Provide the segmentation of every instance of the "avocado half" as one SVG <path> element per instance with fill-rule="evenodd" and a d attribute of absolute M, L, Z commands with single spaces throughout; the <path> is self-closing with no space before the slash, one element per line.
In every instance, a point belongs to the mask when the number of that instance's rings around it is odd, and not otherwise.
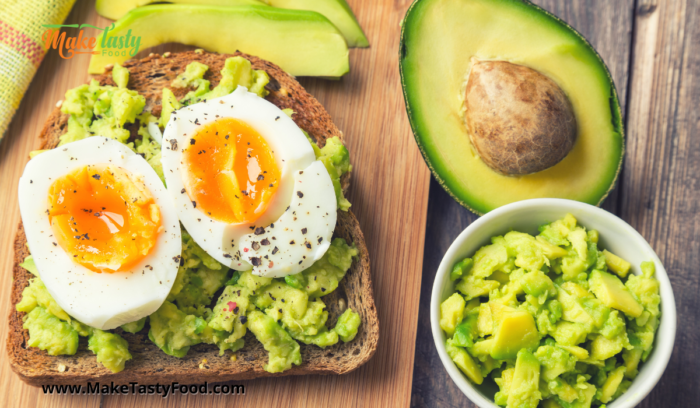
<path fill-rule="evenodd" d="M 518 0 L 417 0 L 410 6 L 402 25 L 399 60 L 402 84 L 408 116 L 418 145 L 426 162 L 439 183 L 461 204 L 477 214 L 483 214 L 500 206 L 520 200 L 545 197 L 566 198 L 599 205 L 613 188 L 621 167 L 624 151 L 624 140 L 621 110 L 612 77 L 602 59 L 582 35 L 560 19 L 530 2 Z M 487 166 L 472 146 L 465 121 L 464 93 L 473 61 L 504 61 L 533 69 L 554 81 L 568 97 L 576 117 L 577 135 L 574 145 L 563 159 L 551 167 L 532 174 L 514 176 L 502 175 Z"/>

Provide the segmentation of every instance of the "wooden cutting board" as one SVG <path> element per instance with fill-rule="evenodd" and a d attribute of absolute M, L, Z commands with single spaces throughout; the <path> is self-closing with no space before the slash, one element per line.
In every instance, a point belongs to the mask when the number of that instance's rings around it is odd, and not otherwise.
<path fill-rule="evenodd" d="M 366 237 L 370 255 L 376 304 L 380 320 L 380 340 L 377 352 L 371 361 L 353 373 L 342 376 L 315 376 L 245 381 L 245 396 L 209 396 L 172 395 L 165 399 L 158 396 L 71 396 L 45 395 L 41 389 L 27 386 L 12 373 L 6 358 L 7 323 L 0 324 L 0 407 L 80 406 L 85 407 L 160 407 L 179 405 L 210 407 L 231 406 L 335 407 L 340 406 L 384 407 L 409 405 L 412 378 L 428 195 L 429 173 L 414 142 L 405 111 L 398 71 L 399 24 L 411 1 L 405 0 L 349 0 L 369 39 L 372 48 L 350 50 L 351 72 L 339 81 L 302 78 L 302 85 L 324 105 L 338 126 L 345 134 L 353 168 L 349 197 Z M 0 316 L 9 314 L 12 253 L 11 245 L 18 222 L 17 185 L 30 151 L 38 147 L 37 137 L 48 114 L 69 89 L 87 81 L 88 56 L 77 56 L 69 60 L 62 60 L 54 50 L 45 58 L 0 147 L 0 245 L 1 273 Z M 66 24 L 87 23 L 100 27 L 108 26 L 111 22 L 95 14 L 94 0 L 78 0 Z M 182 45 L 167 45 L 151 51 L 158 52 L 183 50 Z"/>

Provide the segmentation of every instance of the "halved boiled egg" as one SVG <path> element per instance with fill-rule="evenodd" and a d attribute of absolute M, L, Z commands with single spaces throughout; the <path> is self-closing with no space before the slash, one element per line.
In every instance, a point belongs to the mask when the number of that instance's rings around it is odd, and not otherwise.
<path fill-rule="evenodd" d="M 163 133 L 162 162 L 168 190 L 174 199 L 181 222 L 196 242 L 208 253 L 220 262 L 236 270 L 252 270 L 258 276 L 279 277 L 300 272 L 321 257 L 329 247 L 336 222 L 337 203 L 331 179 L 324 165 L 318 161 L 308 140 L 299 127 L 275 105 L 241 87 L 226 96 L 185 107 L 173 113 Z"/>
<path fill-rule="evenodd" d="M 143 158 L 118 141 L 97 136 L 72 143 L 40 154 L 28 163 L 19 183 L 19 204 L 28 245 L 42 279 L 53 298 L 70 315 L 90 326 L 100 329 L 111 329 L 149 315 L 158 309 L 167 296 L 174 282 L 180 262 L 181 246 L 180 227 L 172 200 L 156 173 Z"/>

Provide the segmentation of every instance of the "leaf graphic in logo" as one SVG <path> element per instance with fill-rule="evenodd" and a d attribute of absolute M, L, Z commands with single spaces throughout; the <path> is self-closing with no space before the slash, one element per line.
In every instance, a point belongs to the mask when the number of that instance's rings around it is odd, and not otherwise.
<path fill-rule="evenodd" d="M 105 29 L 89 24 L 85 23 L 83 24 L 82 24 L 78 27 L 81 29 L 85 27 L 88 27 L 96 29 L 102 31 Z M 112 29 L 114 25 L 114 22 L 110 27 L 110 29 Z"/>
<path fill-rule="evenodd" d="M 43 27 L 50 28 L 78 28 L 80 27 L 79 24 L 62 25 L 63 24 L 45 24 L 41 26 Z"/>

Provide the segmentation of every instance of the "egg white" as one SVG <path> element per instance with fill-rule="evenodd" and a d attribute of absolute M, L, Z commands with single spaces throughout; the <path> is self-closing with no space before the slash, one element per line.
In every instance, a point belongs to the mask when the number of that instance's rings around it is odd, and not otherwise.
<path fill-rule="evenodd" d="M 177 275 L 181 251 L 181 233 L 176 211 L 171 198 L 161 180 L 145 159 L 118 141 L 100 136 L 94 136 L 40 154 L 28 163 L 19 182 L 19 205 L 28 245 L 37 267 L 40 276 L 53 298 L 68 314 L 81 322 L 98 329 L 108 330 L 149 315 L 156 311 L 168 295 Z M 56 243 L 47 213 L 49 188 L 56 179 L 69 173 L 78 167 L 97 164 L 110 164 L 123 168 L 135 175 L 142 177 L 160 210 L 163 229 L 159 234 L 156 245 L 146 257 L 128 271 L 109 273 L 96 273 L 77 263 Z"/>
<path fill-rule="evenodd" d="M 269 226 L 242 237 L 241 244 L 241 257 L 253 265 L 253 275 L 277 278 L 298 273 L 309 267 L 324 255 L 330 245 L 337 218 L 337 201 L 331 178 L 322 162 L 316 160 L 308 167 L 295 173 L 294 178 L 294 191 L 291 202 L 282 216 Z"/>
<path fill-rule="evenodd" d="M 223 97 L 202 102 L 178 110 L 173 113 L 163 133 L 162 162 L 168 190 L 173 197 L 181 222 L 192 237 L 204 250 L 218 261 L 234 270 L 248 270 L 252 268 L 250 259 L 253 255 L 244 251 L 244 247 L 257 239 L 254 230 L 276 225 L 294 198 L 295 186 L 299 174 L 317 161 L 322 167 L 315 167 L 317 173 L 325 173 L 325 178 L 315 176 L 319 184 L 314 191 L 320 192 L 317 199 L 325 202 L 323 214 L 332 210 L 333 218 L 326 217 L 323 222 L 325 230 L 315 229 L 319 236 L 330 238 L 335 227 L 336 197 L 327 171 L 316 158 L 309 141 L 295 122 L 273 104 L 239 86 L 234 92 Z M 280 184 L 264 214 L 253 223 L 228 224 L 211 218 L 191 201 L 185 189 L 184 180 L 183 151 L 189 146 L 190 140 L 201 127 L 222 118 L 233 118 L 241 120 L 256 130 L 266 141 L 280 170 Z M 288 267 L 282 272 L 282 265 L 256 270 L 256 273 L 272 276 L 282 276 L 290 274 L 301 264 L 308 266 L 306 260 L 321 257 L 329 247 L 325 245 L 315 245 L 312 252 L 286 250 L 285 254 L 292 257 L 297 267 L 292 269 Z M 321 214 L 321 209 L 317 208 L 316 215 Z"/>

